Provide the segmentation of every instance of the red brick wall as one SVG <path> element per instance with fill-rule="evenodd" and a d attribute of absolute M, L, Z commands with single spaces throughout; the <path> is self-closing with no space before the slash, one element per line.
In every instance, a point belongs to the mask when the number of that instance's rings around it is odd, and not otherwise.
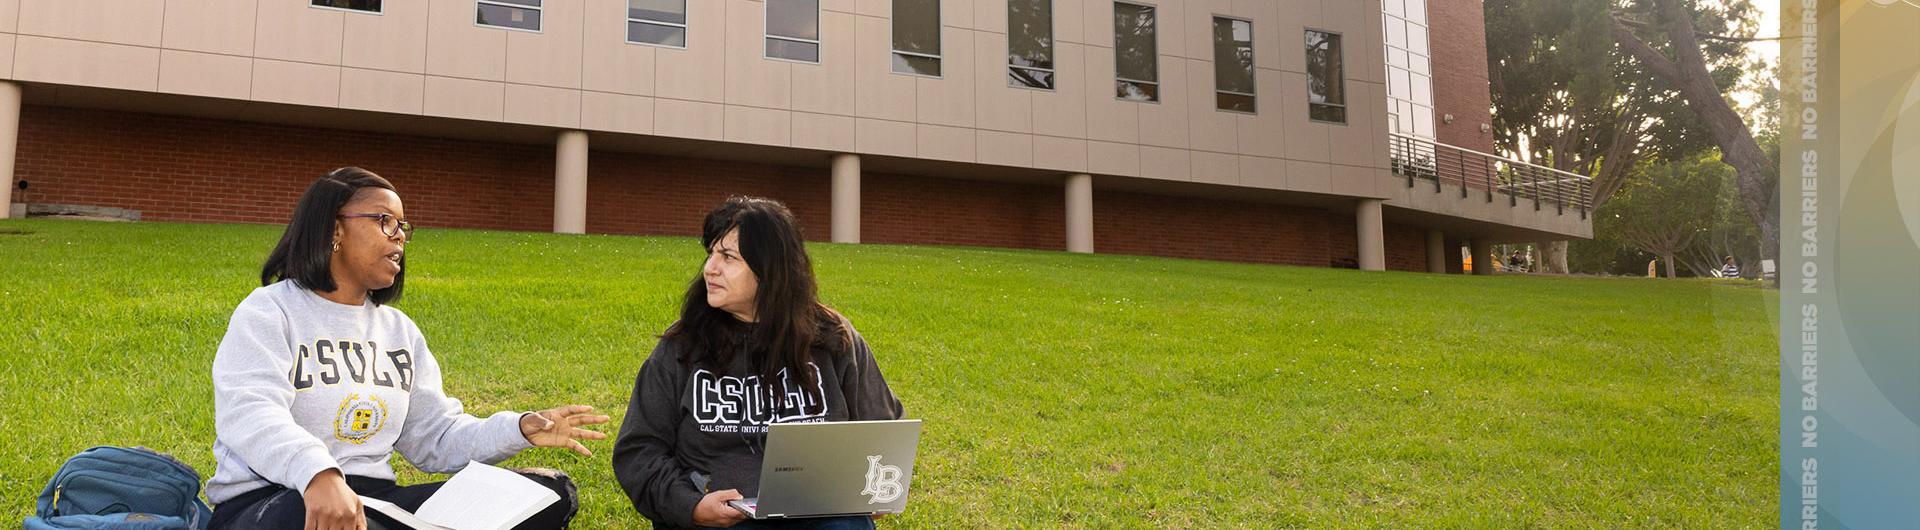
<path fill-rule="evenodd" d="M 1493 138 L 1491 132 L 1480 132 L 1481 124 L 1491 124 L 1491 105 L 1486 47 L 1483 0 L 1429 0 L 1428 10 L 1437 138 L 1439 142 L 1492 153 Z M 1449 124 L 1442 119 L 1451 113 L 1456 120 Z"/>
<path fill-rule="evenodd" d="M 553 148 L 118 112 L 30 106 L 23 109 L 17 175 L 32 188 L 14 199 L 39 203 L 105 206 L 139 210 L 146 220 L 173 221 L 284 223 L 306 184 L 337 165 L 357 164 L 393 180 L 406 200 L 408 218 L 422 226 L 544 231 L 552 228 Z M 1325 267 L 1356 262 L 1357 251 L 1352 213 L 1205 199 L 1096 190 L 1094 209 L 1096 248 L 1101 252 Z M 807 240 L 828 240 L 830 223 L 830 173 L 825 169 L 594 151 L 589 168 L 587 231 L 598 233 L 697 235 L 705 212 L 731 194 L 757 195 L 782 200 L 794 211 Z M 938 244 L 1043 249 L 1065 248 L 1063 187 L 869 173 L 862 181 L 862 240 L 874 243 Z M 1386 239 L 1389 269 L 1425 270 L 1423 230 L 1388 224 Z"/>
<path fill-rule="evenodd" d="M 552 227 L 552 148 L 465 142 L 428 138 L 119 112 L 28 106 L 22 112 L 15 179 L 30 181 L 25 200 L 37 203 L 107 206 L 138 210 L 145 220 L 284 223 L 305 187 L 322 174 L 341 165 L 359 165 L 389 178 L 405 197 L 409 219 L 427 226 L 544 230 Z"/>

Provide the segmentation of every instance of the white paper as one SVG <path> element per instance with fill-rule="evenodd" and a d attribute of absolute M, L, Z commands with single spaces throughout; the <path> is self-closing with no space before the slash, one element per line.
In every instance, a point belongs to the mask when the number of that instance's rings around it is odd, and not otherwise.
<path fill-rule="evenodd" d="M 504 530 L 512 528 L 560 499 L 555 492 L 519 474 L 479 462 L 471 462 L 444 485 L 415 512 L 420 520 L 452 530 Z"/>

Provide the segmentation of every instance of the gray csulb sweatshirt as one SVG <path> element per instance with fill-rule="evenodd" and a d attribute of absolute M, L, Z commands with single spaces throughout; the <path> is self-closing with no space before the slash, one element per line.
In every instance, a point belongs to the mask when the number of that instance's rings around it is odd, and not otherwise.
<path fill-rule="evenodd" d="M 465 413 L 460 401 L 443 394 L 441 369 L 415 324 L 401 310 L 368 302 L 358 307 L 332 302 L 288 279 L 256 289 L 236 308 L 213 362 L 216 438 L 213 448 L 218 468 L 206 487 L 208 499 L 216 505 L 255 489 L 275 484 L 301 492 L 316 473 L 337 467 L 343 474 L 392 480 L 396 477 L 389 461 L 395 450 L 424 472 L 457 472 L 470 461 L 497 463 L 530 446 L 518 428 L 519 412 L 499 412 L 484 420 Z"/>
<path fill-rule="evenodd" d="M 693 510 L 704 494 L 689 478 L 695 471 L 710 477 L 709 491 L 736 489 L 745 497 L 756 497 L 767 425 L 773 423 L 900 419 L 904 409 L 885 381 L 865 340 L 847 324 L 851 337 L 850 351 L 816 354 L 808 368 L 816 373 L 815 385 L 804 385 L 804 379 L 781 371 L 781 381 L 765 382 L 752 366 L 751 355 L 736 355 L 728 367 L 690 366 L 679 361 L 683 340 L 662 339 L 638 372 L 628 410 L 616 438 L 613 459 L 614 474 L 637 511 L 660 528 L 693 528 Z"/>

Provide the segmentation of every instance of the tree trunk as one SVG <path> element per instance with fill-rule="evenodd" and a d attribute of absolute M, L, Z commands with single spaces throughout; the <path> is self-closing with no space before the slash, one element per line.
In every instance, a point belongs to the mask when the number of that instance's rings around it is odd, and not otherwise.
<path fill-rule="evenodd" d="M 1564 240 L 1535 243 L 1539 251 L 1539 257 L 1533 271 L 1554 274 L 1568 274 L 1568 250 L 1569 242 Z"/>
<path fill-rule="evenodd" d="M 1661 259 L 1664 263 L 1667 278 L 1676 278 L 1674 255 L 1670 253 L 1661 255 Z"/>
<path fill-rule="evenodd" d="M 1673 0 L 1655 0 L 1666 22 L 1665 30 L 1675 57 L 1671 60 L 1640 39 L 1616 17 L 1611 20 L 1611 32 L 1616 42 L 1657 76 L 1675 87 L 1706 126 L 1722 153 L 1722 161 L 1735 169 L 1740 199 L 1759 233 L 1761 258 L 1777 261 L 1780 241 L 1777 199 L 1766 171 L 1769 160 L 1738 113 L 1731 108 L 1722 90 L 1714 84 L 1692 24 L 1691 16 L 1684 3 Z"/>

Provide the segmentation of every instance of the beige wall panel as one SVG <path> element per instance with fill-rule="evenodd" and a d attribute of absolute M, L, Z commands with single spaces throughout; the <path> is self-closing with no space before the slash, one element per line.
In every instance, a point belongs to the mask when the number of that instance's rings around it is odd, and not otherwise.
<path fill-rule="evenodd" d="M 978 147 L 978 153 L 976 159 L 979 163 L 1018 167 L 1032 167 L 1034 158 L 1034 146 L 1033 137 L 1028 134 L 983 130 L 978 130 L 976 136 Z"/>
<path fill-rule="evenodd" d="M 506 82 L 562 88 L 580 88 L 585 6 L 577 1 L 549 1 L 543 3 L 541 32 L 501 30 L 507 32 Z M 613 43 L 591 43 L 592 46 L 607 46 Z"/>
<path fill-rule="evenodd" d="M 1215 153 L 1200 151 L 1190 151 L 1190 179 L 1197 182 L 1225 185 L 1241 185 L 1240 156 L 1231 154 Z"/>
<path fill-rule="evenodd" d="M 915 78 L 919 103 L 917 119 L 918 123 L 960 127 L 975 127 L 976 100 L 973 79 L 974 31 L 950 27 L 942 27 L 942 78 L 932 78 L 901 75 Z M 952 13 L 950 8 L 943 12 Z"/>
<path fill-rule="evenodd" d="M 654 91 L 657 97 L 718 103 L 725 100 L 726 48 L 728 31 L 723 22 L 728 19 L 725 1 L 688 1 L 688 21 L 698 25 L 688 32 L 688 49 L 656 48 L 655 55 Z M 757 32 L 762 30 L 756 27 L 746 30 Z"/>
<path fill-rule="evenodd" d="M 1330 193 L 1332 189 L 1331 181 L 1332 168 L 1329 164 L 1318 162 L 1307 162 L 1290 160 L 1286 162 L 1287 174 L 1286 181 L 1288 189 L 1305 192 L 1320 193 Z"/>
<path fill-rule="evenodd" d="M 341 62 L 344 18 L 349 14 L 338 10 L 313 8 L 307 2 L 276 0 L 257 3 L 254 49 L 253 56 L 257 58 L 331 65 L 337 65 Z"/>
<path fill-rule="evenodd" d="M 255 58 L 253 62 L 253 70 L 251 96 L 254 101 L 272 102 L 327 107 L 338 106 L 339 98 L 341 67 L 335 66 Z"/>
<path fill-rule="evenodd" d="M 23 34 L 151 47 L 159 47 L 162 41 L 164 0 L 19 0 L 17 33 Z M 0 15 L 12 19 L 12 12 Z"/>
<path fill-rule="evenodd" d="M 759 33 L 739 30 L 746 28 L 761 28 L 764 22 L 763 3 L 749 0 L 724 0 L 727 7 L 728 28 L 733 29 L 727 34 L 724 67 L 726 80 L 724 90 L 726 103 L 776 109 L 787 109 L 791 107 L 792 83 L 791 69 L 795 62 L 764 58 L 764 37 Z M 822 34 L 823 40 L 829 40 L 831 35 Z"/>
<path fill-rule="evenodd" d="M 626 0 L 588 0 L 583 30 L 585 42 L 597 44 L 584 46 L 582 57 L 582 87 L 587 90 L 636 95 L 651 95 L 654 91 L 656 51 L 664 48 L 651 45 L 626 43 Z M 692 28 L 688 31 L 716 31 L 712 26 Z"/>
<path fill-rule="evenodd" d="M 1185 60 L 1172 57 L 1162 57 L 1159 71 L 1160 87 L 1160 101 L 1156 104 L 1138 104 L 1139 119 L 1142 126 L 1138 129 L 1141 144 L 1184 149 L 1189 145 L 1189 127 L 1190 109 L 1185 105 L 1190 93 L 1184 80 L 1189 76 Z M 1192 74 L 1211 76 L 1211 70 Z M 1209 100 L 1212 92 L 1207 92 Z"/>
<path fill-rule="evenodd" d="M 256 0 L 166 0 L 162 46 L 171 49 L 244 56 L 252 56 L 255 38 Z"/>
<path fill-rule="evenodd" d="M 1295 97 L 1288 94 L 1284 75 L 1278 70 L 1256 70 L 1257 107 L 1259 111 L 1255 116 L 1241 115 L 1237 119 L 1239 143 L 1237 152 L 1249 155 L 1280 158 L 1287 155 L 1285 142 L 1289 134 L 1286 108 Z"/>
<path fill-rule="evenodd" d="M 976 61 L 974 77 L 977 106 L 977 128 L 1022 133 L 1031 132 L 1034 115 L 1032 100 L 1036 90 L 1008 86 L 1007 64 L 1001 56 L 1006 45 L 1004 35 L 993 33 L 976 33 L 975 57 L 991 59 Z"/>
<path fill-rule="evenodd" d="M 885 18 L 890 16 L 891 8 L 891 0 L 854 0 L 854 12 L 861 16 Z"/>
<path fill-rule="evenodd" d="M 1187 71 L 1194 73 L 1206 72 L 1206 75 L 1187 75 L 1182 83 L 1190 97 L 1185 98 L 1184 108 L 1192 119 L 1188 136 L 1191 148 L 1221 153 L 1239 153 L 1238 122 L 1251 116 L 1217 110 L 1214 88 L 1215 82 L 1211 74 L 1212 62 L 1189 59 L 1178 59 L 1187 65 Z"/>
<path fill-rule="evenodd" d="M 1304 31 L 1308 28 L 1327 29 L 1321 14 L 1321 2 L 1317 0 L 1280 0 L 1277 10 L 1278 20 L 1275 30 L 1277 39 L 1279 69 L 1291 72 L 1305 72 L 1305 38 Z"/>
<path fill-rule="evenodd" d="M 854 39 L 857 15 L 840 12 L 825 12 L 822 21 L 822 32 L 831 38 L 822 43 L 822 63 L 817 65 L 795 64 L 791 65 L 791 108 L 797 111 L 852 116 L 857 114 L 857 104 L 862 91 L 855 81 L 858 61 Z M 852 138 L 850 128 L 848 138 Z"/>
<path fill-rule="evenodd" d="M 1376 136 L 1386 133 L 1374 129 L 1375 121 L 1372 114 L 1376 112 L 1384 114 L 1383 105 L 1385 91 L 1380 85 L 1349 80 L 1347 86 L 1349 90 L 1347 126 L 1330 126 L 1330 161 L 1337 164 L 1372 167 L 1383 167 L 1383 163 L 1372 158 L 1374 153 L 1373 142 Z"/>
<path fill-rule="evenodd" d="M 856 151 L 856 119 L 849 116 L 794 112 L 792 116 L 792 146 L 801 148 L 850 153 Z"/>
<path fill-rule="evenodd" d="M 507 56 L 507 34 L 510 30 L 475 26 L 476 3 L 470 1 L 442 0 L 431 3 L 429 12 L 426 73 L 436 76 L 498 81 L 505 80 Z"/>
<path fill-rule="evenodd" d="M 1104 0 L 1054 0 L 1052 4 L 1054 11 L 1054 30 L 1056 46 L 1060 43 L 1073 43 L 1084 44 L 1088 43 L 1084 34 L 1086 23 L 1084 3 L 1100 2 Z"/>
<path fill-rule="evenodd" d="M 890 63 L 890 27 L 888 19 L 862 16 L 856 20 L 855 66 L 856 92 L 856 110 L 859 117 L 912 122 L 917 118 L 917 77 L 892 74 Z"/>
<path fill-rule="evenodd" d="M 1072 138 L 1082 138 L 1086 137 L 1089 88 L 1085 71 L 1085 53 L 1089 48 L 1082 45 L 1062 43 L 1056 47 L 1056 81 L 1054 91 L 1019 89 L 1029 91 L 1033 113 L 1033 131 L 1038 134 Z"/>
<path fill-rule="evenodd" d="M 1081 28 L 1081 42 L 1090 46 L 1107 47 L 1109 55 L 1114 42 L 1113 25 L 1113 0 L 1080 0 L 1081 14 L 1077 21 Z M 1069 12 L 1056 7 L 1056 27 L 1062 24 L 1058 20 L 1065 18 Z"/>
<path fill-rule="evenodd" d="M 1126 143 L 1135 143 L 1139 141 L 1139 122 L 1140 106 L 1149 104 L 1120 100 L 1115 97 L 1114 52 L 1113 48 L 1088 46 L 1086 50 L 1087 120 L 1087 138 L 1091 140 Z"/>
<path fill-rule="evenodd" d="M 726 141 L 733 142 L 786 146 L 791 144 L 792 122 L 790 112 L 785 110 L 777 110 L 731 105 L 727 105 L 725 111 L 724 137 Z"/>
<path fill-rule="evenodd" d="M 13 79 L 13 67 L 17 37 L 13 34 L 0 34 L 0 79 Z"/>
<path fill-rule="evenodd" d="M 1098 141 L 1087 141 L 1087 152 L 1088 171 L 1092 173 L 1122 176 L 1139 176 L 1141 163 L 1141 147 L 1135 144 Z"/>
<path fill-rule="evenodd" d="M 638 134 L 651 134 L 654 130 L 654 99 L 649 97 L 590 91 L 582 91 L 581 128 L 591 130 Z"/>
<path fill-rule="evenodd" d="M 1033 167 L 1068 172 L 1088 172 L 1088 142 L 1082 139 L 1072 138 L 1062 138 L 1036 135 L 1032 137 L 1034 160 Z"/>
<path fill-rule="evenodd" d="M 422 114 L 425 109 L 425 76 L 421 74 L 357 68 L 343 68 L 341 75 L 340 108 L 368 110 L 401 114 Z"/>
<path fill-rule="evenodd" d="M 1283 159 L 1242 155 L 1238 157 L 1239 163 L 1239 185 L 1265 189 L 1287 189 L 1287 162 Z"/>
<path fill-rule="evenodd" d="M 1139 147 L 1140 177 L 1167 180 L 1188 181 L 1192 180 L 1191 153 L 1183 149 L 1174 149 L 1143 145 Z"/>
<path fill-rule="evenodd" d="M 568 128 L 579 128 L 581 97 L 579 90 L 539 86 L 508 83 L 505 88 L 504 119 L 508 122 Z"/>
<path fill-rule="evenodd" d="M 1330 160 L 1330 128 L 1339 126 L 1309 120 L 1305 75 L 1291 72 L 1281 72 L 1281 82 L 1279 103 L 1285 131 L 1286 158 L 1304 161 L 1326 162 Z"/>
<path fill-rule="evenodd" d="M 426 76 L 425 88 L 424 115 L 480 120 L 500 121 L 504 118 L 505 90 L 503 83 L 436 76 Z"/>
<path fill-rule="evenodd" d="M 922 124 L 917 127 L 917 153 L 919 158 L 965 162 L 972 162 L 976 160 L 977 152 L 977 142 L 974 129 L 961 127 L 950 127 Z"/>
<path fill-rule="evenodd" d="M 856 148 L 859 153 L 866 154 L 912 157 L 917 153 L 917 136 L 916 126 L 911 123 L 863 118 L 857 118 L 856 123 Z"/>
<path fill-rule="evenodd" d="M 974 14 L 976 9 L 974 0 L 941 0 L 941 24 L 946 27 L 970 29 L 976 29 Z M 990 0 L 982 3 L 999 3 Z"/>
<path fill-rule="evenodd" d="M 1375 186 L 1379 181 L 1378 175 L 1384 172 L 1376 168 L 1366 168 L 1336 164 L 1332 165 L 1331 190 L 1334 194 L 1357 196 L 1373 196 L 1377 194 Z"/>
<path fill-rule="evenodd" d="M 713 140 L 722 140 L 724 132 L 724 106 L 716 103 L 655 98 L 654 126 L 655 134 L 683 138 Z"/>
<path fill-rule="evenodd" d="M 162 92 L 243 100 L 248 99 L 252 83 L 252 58 L 174 50 L 161 50 L 158 90 Z"/>
<path fill-rule="evenodd" d="M 18 16 L 20 9 L 20 4 L 21 0 L 0 0 L 0 32 L 9 33 L 13 33 L 18 31 Z"/>
<path fill-rule="evenodd" d="M 944 1 L 970 5 L 973 11 L 972 20 L 973 28 L 979 31 L 1006 34 L 1007 30 L 1007 6 L 1005 0 L 976 1 L 970 0 L 942 0 Z"/>
<path fill-rule="evenodd" d="M 148 91 L 157 89 L 160 49 L 23 35 L 18 35 L 15 40 L 12 77 L 18 80 Z"/>
<path fill-rule="evenodd" d="M 429 6 L 426 2 L 391 1 L 382 3 L 383 13 L 379 15 L 352 13 L 343 14 L 344 36 L 342 62 L 343 66 L 413 73 L 426 72 L 428 35 Z"/>

